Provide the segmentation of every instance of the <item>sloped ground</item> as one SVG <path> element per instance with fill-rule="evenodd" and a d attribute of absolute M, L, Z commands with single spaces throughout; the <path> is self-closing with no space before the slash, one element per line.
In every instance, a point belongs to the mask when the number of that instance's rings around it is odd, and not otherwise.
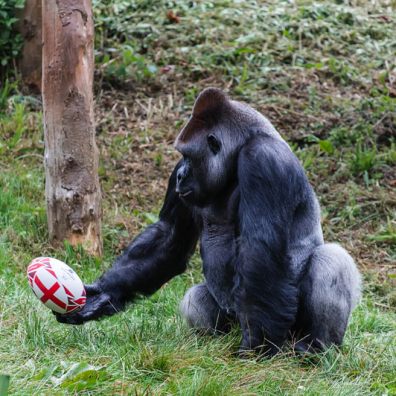
<path fill-rule="evenodd" d="M 172 148 L 172 142 L 188 116 L 197 93 L 203 88 L 212 85 L 224 88 L 235 98 L 246 101 L 268 117 L 293 147 L 305 166 L 323 206 L 325 231 L 329 240 L 340 240 L 349 245 L 363 266 L 389 266 L 396 256 L 390 245 L 394 244 L 394 223 L 396 175 L 395 165 L 396 101 L 395 41 L 393 34 L 395 23 L 387 8 L 369 9 L 366 5 L 351 7 L 323 4 L 312 6 L 293 6 L 285 2 L 274 2 L 266 6 L 246 1 L 233 8 L 226 3 L 199 3 L 192 8 L 183 2 L 170 16 L 165 4 L 153 14 L 148 5 L 135 8 L 125 4 L 115 15 L 117 34 L 113 31 L 99 30 L 112 50 L 100 49 L 97 57 L 105 61 L 99 72 L 108 80 L 101 87 L 98 103 L 98 129 L 104 167 L 111 163 L 106 171 L 110 192 L 119 203 L 125 198 L 140 210 L 151 210 L 150 204 L 158 204 L 164 189 L 164 180 L 175 163 L 177 155 Z M 124 42 L 115 48 L 114 36 Z M 106 90 L 109 84 L 123 91 Z"/>
<path fill-rule="evenodd" d="M 97 135 L 101 156 L 100 174 L 104 200 L 105 258 L 101 261 L 87 257 L 81 250 L 68 247 L 55 251 L 47 245 L 42 158 L 43 149 L 40 107 L 36 100 L 11 90 L 4 113 L 0 118 L 0 294 L 0 373 L 10 373 L 12 394 L 178 394 L 182 395 L 261 394 L 329 394 L 333 395 L 396 394 L 395 295 L 396 259 L 396 63 L 396 13 L 389 3 L 352 2 L 352 6 L 325 1 L 319 3 L 275 1 L 167 2 L 109 0 L 94 3 L 96 16 L 97 66 L 95 77 Z M 188 331 L 177 314 L 178 302 L 187 288 L 202 279 L 199 258 L 195 256 L 187 273 L 171 282 L 148 300 L 138 302 L 124 314 L 79 328 L 71 328 L 56 324 L 50 313 L 33 300 L 24 277 L 24 268 L 33 256 L 48 254 L 68 261 L 87 282 L 98 276 L 136 233 L 156 218 L 165 190 L 169 173 L 179 157 L 172 147 L 173 141 L 188 116 L 197 93 L 206 86 L 222 87 L 235 99 L 246 101 L 266 115 L 291 145 L 304 166 L 321 202 L 324 232 L 327 240 L 340 242 L 353 254 L 365 276 L 364 300 L 354 314 L 342 351 L 332 350 L 312 360 L 297 359 L 286 352 L 269 362 L 242 361 L 231 356 L 240 341 L 237 329 L 230 335 L 218 338 L 200 338 Z"/>

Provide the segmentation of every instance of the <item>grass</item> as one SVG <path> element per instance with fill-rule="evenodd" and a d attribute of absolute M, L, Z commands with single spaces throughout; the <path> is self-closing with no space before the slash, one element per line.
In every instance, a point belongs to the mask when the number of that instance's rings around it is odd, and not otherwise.
<path fill-rule="evenodd" d="M 112 232 L 105 235 L 107 256 L 100 262 L 84 255 L 82 251 L 69 248 L 54 251 L 48 246 L 42 197 L 43 179 L 40 168 L 25 177 L 26 168 L 15 163 L 12 168 L 3 172 L 0 178 L 0 218 L 2 233 L 0 248 L 0 293 L 3 297 L 0 304 L 0 351 L 1 371 L 11 375 L 11 393 L 23 395 L 44 394 L 165 394 L 195 395 L 250 394 L 321 394 L 338 395 L 393 394 L 396 390 L 394 375 L 396 360 L 394 313 L 389 302 L 389 285 L 367 278 L 363 302 L 354 313 L 342 350 L 333 349 L 312 360 L 299 359 L 287 352 L 269 361 L 241 360 L 232 356 L 238 345 L 239 335 L 236 328 L 230 335 L 222 337 L 199 337 L 188 330 L 177 313 L 177 306 L 186 289 L 201 279 L 198 260 L 194 259 L 189 271 L 171 282 L 149 299 L 140 301 L 121 314 L 98 323 L 91 323 L 81 327 L 66 327 L 57 323 L 51 313 L 34 299 L 25 279 L 25 268 L 31 257 L 41 254 L 53 255 L 70 263 L 88 281 L 94 279 L 111 261 Z"/>
<path fill-rule="evenodd" d="M 0 95 L 0 296 L 0 390 L 6 387 L 10 375 L 9 393 L 17 395 L 90 394 L 267 395 L 396 395 L 396 319 L 396 235 L 395 46 L 396 15 L 392 1 L 372 5 L 357 1 L 347 5 L 340 2 L 281 1 L 255 2 L 174 2 L 171 16 L 169 2 L 138 1 L 110 0 L 96 3 L 96 121 L 101 160 L 99 172 L 104 195 L 104 257 L 99 260 L 67 245 L 56 251 L 48 244 L 44 192 L 42 120 L 39 101 L 18 89 L 18 81 L 1 84 Z M 327 240 L 341 242 L 355 258 L 365 277 L 362 304 L 355 310 L 342 348 L 330 350 L 314 359 L 299 359 L 287 351 L 269 361 L 241 360 L 233 356 L 240 338 L 237 328 L 224 337 L 199 337 L 186 328 L 176 308 L 186 289 L 202 280 L 199 255 L 195 255 L 186 273 L 168 283 L 151 298 L 139 301 L 118 316 L 76 328 L 58 324 L 48 310 L 34 299 L 26 281 L 25 268 L 33 257 L 46 254 L 68 262 L 87 283 L 102 273 L 136 233 L 156 218 L 166 186 L 167 177 L 177 158 L 171 144 L 188 115 L 197 92 L 209 84 L 226 88 L 233 97 L 251 103 L 270 118 L 298 155 L 321 201 L 323 229 Z"/>

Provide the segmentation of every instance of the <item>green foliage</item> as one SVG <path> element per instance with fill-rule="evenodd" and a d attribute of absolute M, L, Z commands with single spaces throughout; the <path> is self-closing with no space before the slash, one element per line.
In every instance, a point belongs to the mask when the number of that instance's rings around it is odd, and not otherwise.
<path fill-rule="evenodd" d="M 141 50 L 140 44 L 132 37 L 140 34 L 144 36 L 150 35 L 151 31 L 151 25 L 142 23 L 135 24 L 132 20 L 134 13 L 149 9 L 153 6 L 148 2 L 141 2 L 119 1 L 109 0 L 103 1 L 93 0 L 93 9 L 95 18 L 96 46 L 96 60 L 100 65 L 105 77 L 112 81 L 131 79 L 139 81 L 144 81 L 157 73 L 157 66 L 145 57 Z"/>
<path fill-rule="evenodd" d="M 330 140 L 320 140 L 319 142 L 319 146 L 321 149 L 322 150 L 328 154 L 330 154 L 330 155 L 334 153 L 334 147 Z"/>
<path fill-rule="evenodd" d="M 395 248 L 395 255 L 396 253 L 396 220 L 392 221 L 389 218 L 386 225 L 381 227 L 381 228 L 377 233 L 373 235 L 369 235 L 368 238 L 369 240 L 379 242 L 377 243 L 388 244 L 393 245 Z"/>
<path fill-rule="evenodd" d="M 15 24 L 18 20 L 15 16 L 16 9 L 22 9 L 24 5 L 25 0 L 0 0 L 0 70 L 4 71 L 11 66 L 12 60 L 15 59 L 18 54 L 22 44 L 22 39 L 20 35 L 15 32 Z"/>
<path fill-rule="evenodd" d="M 16 154 L 33 156 L 41 154 L 32 152 L 36 149 L 41 149 L 43 145 L 41 134 L 42 128 L 42 123 L 41 112 L 37 112 L 31 111 L 30 107 L 36 110 L 38 100 L 32 97 L 20 95 L 17 89 L 17 82 L 10 83 L 7 79 L 4 84 L 0 89 L 0 155 L 4 157 L 10 156 L 14 157 Z M 28 140 L 24 139 L 28 134 Z"/>
<path fill-rule="evenodd" d="M 1 83 L 0 88 L 0 112 L 2 112 L 6 110 L 8 102 L 9 97 L 10 97 L 12 92 L 14 91 L 16 87 L 16 83 L 10 83 L 8 79 L 6 79 L 4 83 Z"/>
<path fill-rule="evenodd" d="M 370 171 L 375 165 L 376 161 L 377 151 L 375 147 L 366 147 L 359 143 L 356 146 L 355 152 L 351 158 L 351 169 L 354 174 L 359 174 Z"/>
<path fill-rule="evenodd" d="M 18 144 L 25 130 L 25 108 L 23 104 L 16 104 L 14 110 L 10 116 L 0 121 L 0 136 L 4 138 L 3 142 L 0 138 L 0 154 L 4 149 L 11 150 Z"/>
<path fill-rule="evenodd" d="M 102 68 L 105 72 L 105 76 L 111 79 L 125 80 L 132 77 L 139 81 L 144 81 L 148 78 L 152 77 L 157 71 L 157 67 L 142 56 L 136 53 L 135 49 L 130 45 L 121 45 L 119 49 L 119 56 L 111 58 L 110 54 L 106 54 L 101 57 L 97 56 L 97 60 L 102 64 Z"/>
<path fill-rule="evenodd" d="M 182 76 L 192 75 L 196 79 L 218 75 L 230 82 L 239 95 L 259 88 L 288 89 L 279 79 L 279 72 L 292 72 L 294 68 L 313 69 L 342 86 L 352 83 L 365 85 L 374 79 L 373 69 L 379 69 L 379 75 L 386 80 L 394 62 L 393 37 L 395 22 L 392 18 L 381 24 L 370 15 L 371 9 L 363 7 L 351 7 L 345 4 L 335 4 L 331 2 L 297 2 L 292 5 L 286 1 L 274 0 L 263 3 L 256 1 L 234 3 L 230 1 L 181 2 L 157 1 L 153 9 L 151 1 L 95 0 L 94 5 L 96 36 L 97 62 L 103 65 L 105 76 L 109 60 L 122 64 L 124 45 L 131 46 L 134 56 L 143 57 L 145 64 L 157 65 L 157 70 L 166 65 L 173 65 Z M 142 75 L 120 72 L 119 78 L 139 81 Z M 177 22 L 166 16 L 171 9 L 179 18 Z"/>
<path fill-rule="evenodd" d="M 97 383 L 106 379 L 107 375 L 103 367 L 96 367 L 91 365 L 86 362 L 81 362 L 71 363 L 61 362 L 60 368 L 53 365 L 47 369 L 42 371 L 37 377 L 37 379 L 48 377 L 48 372 L 52 374 L 60 372 L 57 376 L 51 376 L 50 378 L 55 388 L 58 388 L 75 392 L 83 390 L 88 390 L 96 387 Z"/>

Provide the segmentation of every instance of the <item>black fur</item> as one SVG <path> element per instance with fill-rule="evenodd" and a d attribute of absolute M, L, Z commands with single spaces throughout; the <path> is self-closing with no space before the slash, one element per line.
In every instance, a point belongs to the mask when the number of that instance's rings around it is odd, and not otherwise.
<path fill-rule="evenodd" d="M 300 165 L 285 143 L 270 137 L 256 136 L 242 150 L 238 169 L 241 193 L 241 203 L 239 209 L 240 227 L 241 229 L 238 258 L 236 262 L 236 284 L 234 289 L 236 308 L 243 333 L 242 347 L 250 349 L 260 347 L 265 337 L 272 352 L 281 346 L 294 322 L 297 308 L 297 274 L 288 255 L 288 244 L 291 222 L 297 207 L 309 197 L 310 188 Z"/>
<path fill-rule="evenodd" d="M 182 301 L 181 309 L 188 322 L 196 328 L 223 329 L 232 321 L 238 322 L 242 330 L 241 352 L 252 349 L 270 355 L 275 354 L 292 333 L 301 340 L 296 345 L 296 351 L 317 350 L 342 341 L 350 313 L 359 295 L 359 275 L 350 256 L 340 246 L 324 244 L 320 223 L 320 212 L 316 197 L 297 158 L 268 121 L 248 106 L 229 100 L 220 90 L 208 89 L 200 95 L 194 107 L 193 115 L 177 139 L 176 147 L 184 156 L 172 173 L 159 221 L 149 227 L 135 239 L 109 270 L 93 285 L 87 287 L 88 301 L 82 312 L 69 315 L 57 315 L 58 320 L 65 323 L 78 324 L 112 314 L 122 309 L 137 296 L 152 294 L 173 277 L 183 272 L 199 238 L 206 282 L 191 289 Z"/>

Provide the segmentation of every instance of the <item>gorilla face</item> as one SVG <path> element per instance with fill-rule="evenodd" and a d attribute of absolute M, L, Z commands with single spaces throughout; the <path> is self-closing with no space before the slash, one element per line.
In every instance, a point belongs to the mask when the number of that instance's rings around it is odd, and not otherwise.
<path fill-rule="evenodd" d="M 224 139 L 224 132 L 228 132 L 217 128 L 211 128 L 210 130 L 204 131 L 201 130 L 186 142 L 177 142 L 176 148 L 183 156 L 183 163 L 177 173 L 177 179 L 176 190 L 182 199 L 199 206 L 212 202 L 221 191 L 226 188 L 235 174 L 233 171 L 236 167 L 236 160 L 230 149 L 227 139 Z"/>

